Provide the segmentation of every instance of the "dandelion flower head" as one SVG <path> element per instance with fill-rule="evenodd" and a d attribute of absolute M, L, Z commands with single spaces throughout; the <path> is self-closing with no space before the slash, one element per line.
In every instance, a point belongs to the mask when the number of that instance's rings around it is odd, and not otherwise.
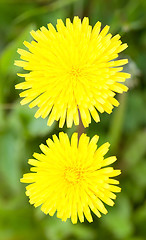
<path fill-rule="evenodd" d="M 37 207 L 41 205 L 41 210 L 46 214 L 53 216 L 56 211 L 57 213 L 57 217 L 65 221 L 69 218 L 75 224 L 79 218 L 80 222 L 84 222 L 84 216 L 89 222 L 93 221 L 90 210 L 100 218 L 102 213 L 106 215 L 107 211 L 103 203 L 113 206 L 116 196 L 114 192 L 120 192 L 120 187 L 116 186 L 120 182 L 112 178 L 120 174 L 120 170 L 114 170 L 113 167 L 106 167 L 116 161 L 116 157 L 115 156 L 104 158 L 104 156 L 108 151 L 109 143 L 105 143 L 101 147 L 97 148 L 98 135 L 95 135 L 91 140 L 84 134 L 82 134 L 78 143 L 78 134 L 74 133 L 71 138 L 71 143 L 67 134 L 61 132 L 58 139 L 56 135 L 53 135 L 53 141 L 50 139 L 47 140 L 47 145 L 40 144 L 40 149 L 44 152 L 40 154 L 36 153 L 33 155 L 35 159 L 30 159 L 29 162 L 33 167 L 31 169 L 32 173 L 26 173 L 20 181 L 29 184 L 26 188 L 26 194 L 30 199 L 30 203 Z"/>
<path fill-rule="evenodd" d="M 84 127 L 87 127 L 91 121 L 91 115 L 96 122 L 100 121 L 98 112 L 106 112 L 110 114 L 114 106 L 119 106 L 118 102 L 114 97 L 116 93 L 122 93 L 128 89 L 122 82 L 131 75 L 130 74 L 122 72 L 123 68 L 121 66 L 127 63 L 127 59 L 115 60 L 120 52 L 127 48 L 127 44 L 122 44 L 118 34 L 113 37 L 109 32 L 109 26 L 105 26 L 101 31 L 101 23 L 97 22 L 93 28 L 89 24 L 89 20 L 86 16 L 82 21 L 78 17 L 74 17 L 73 24 L 68 17 L 65 26 L 61 18 L 57 22 L 56 29 L 49 23 L 48 28 L 42 27 L 36 31 L 31 31 L 31 35 L 35 39 L 30 43 L 24 40 L 24 44 L 29 50 L 17 49 L 20 55 L 22 60 L 15 61 L 15 65 L 22 67 L 27 73 L 18 75 L 25 78 L 25 81 L 16 85 L 16 88 L 24 90 L 20 95 L 23 99 L 20 104 L 25 104 L 29 103 L 30 108 L 38 106 L 38 109 L 35 115 L 36 118 L 40 117 L 45 118 L 49 115 L 48 122 L 49 127 L 55 120 L 59 121 L 59 126 L 63 127 L 66 119 L 67 127 L 71 127 L 73 123 L 79 125 L 79 111 Z"/>

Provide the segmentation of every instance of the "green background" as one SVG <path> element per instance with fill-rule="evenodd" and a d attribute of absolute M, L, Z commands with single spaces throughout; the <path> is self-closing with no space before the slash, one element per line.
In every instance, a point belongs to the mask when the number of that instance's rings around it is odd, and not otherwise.
<path fill-rule="evenodd" d="M 65 240 L 69 239 L 82 240 L 102 240 L 106 239 L 117 240 L 146 240 L 146 202 L 145 198 L 146 186 L 146 65 L 146 55 L 145 51 L 146 47 L 146 1 L 142 0 L 72 0 L 60 0 L 56 1 L 44 0 L 34 0 L 30 1 L 18 0 L 0 0 L 0 99 L 0 240 Z M 34 116 L 35 109 L 29 109 L 28 106 L 20 106 L 19 90 L 15 90 L 14 85 L 22 80 L 15 75 L 20 69 L 13 65 L 15 59 L 20 59 L 16 51 L 18 47 L 23 47 L 22 41 L 26 40 L 30 41 L 30 30 L 45 26 L 50 22 L 55 25 L 57 18 L 62 18 L 64 21 L 66 17 L 73 18 L 74 14 L 80 17 L 88 16 L 90 19 L 90 24 L 94 25 L 98 20 L 102 22 L 102 26 L 111 25 L 110 32 L 114 35 L 118 33 L 122 36 L 122 42 L 127 42 L 129 46 L 120 56 L 122 58 L 127 57 L 130 63 L 125 67 L 125 71 L 130 72 L 133 76 L 125 82 L 129 89 L 128 93 L 121 95 L 116 95 L 120 102 L 120 106 L 114 109 L 111 115 L 105 113 L 101 115 L 101 122 L 96 124 L 93 120 L 86 132 L 91 137 L 97 133 L 100 137 L 100 145 L 104 142 L 108 141 L 111 143 L 110 154 L 117 155 L 118 161 L 114 164 L 115 168 L 122 168 L 122 175 L 118 178 L 123 191 L 117 195 L 117 199 L 114 207 L 108 207 L 109 213 L 100 219 L 94 216 L 94 222 L 90 224 L 85 221 L 85 223 L 74 225 L 69 220 L 65 223 L 55 217 L 50 217 L 43 214 L 40 209 L 36 209 L 28 203 L 28 199 L 25 195 L 25 184 L 21 184 L 19 180 L 29 169 L 26 159 L 31 158 L 34 151 L 40 152 L 38 146 L 54 133 L 58 134 L 59 130 L 58 123 L 54 123 L 51 127 L 47 127 L 47 120 L 35 119 Z M 77 128 L 68 129 L 64 126 L 63 130 L 70 136 Z"/>

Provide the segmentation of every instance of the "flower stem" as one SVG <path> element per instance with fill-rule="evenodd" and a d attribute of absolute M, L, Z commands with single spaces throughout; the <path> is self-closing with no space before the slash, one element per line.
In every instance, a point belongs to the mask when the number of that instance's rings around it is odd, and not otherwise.
<path fill-rule="evenodd" d="M 79 124 L 77 129 L 78 133 L 78 141 L 79 139 L 83 132 L 84 134 L 85 130 L 85 129 L 82 122 L 80 112 L 78 109 L 79 117 Z"/>

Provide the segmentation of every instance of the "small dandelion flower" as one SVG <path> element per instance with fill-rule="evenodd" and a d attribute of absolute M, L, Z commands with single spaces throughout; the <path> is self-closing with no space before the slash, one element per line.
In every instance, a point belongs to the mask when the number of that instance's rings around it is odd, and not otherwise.
<path fill-rule="evenodd" d="M 84 127 L 87 127 L 91 121 L 91 115 L 96 122 L 100 121 L 98 112 L 106 112 L 110 114 L 114 106 L 119 106 L 118 102 L 114 97 L 116 93 L 121 93 L 129 89 L 121 83 L 125 81 L 125 79 L 130 77 L 130 74 L 122 72 L 123 68 L 121 66 L 127 63 L 128 59 L 115 60 L 120 52 L 127 48 L 127 44 L 121 44 L 120 35 L 112 36 L 109 32 L 109 26 L 105 26 L 101 31 L 101 23 L 97 22 L 93 28 L 89 24 L 89 20 L 86 16 L 82 22 L 78 17 L 74 17 L 72 24 L 69 18 L 66 19 L 66 27 L 61 19 L 58 20 L 56 26 L 57 30 L 50 24 L 48 24 L 48 28 L 42 27 L 36 31 L 31 31 L 31 34 L 34 39 L 31 43 L 24 41 L 24 45 L 28 48 L 28 51 L 22 49 L 18 49 L 18 52 L 21 56 L 21 60 L 15 61 L 15 65 L 19 66 L 28 71 L 26 74 L 17 74 L 21 77 L 25 77 L 25 81 L 16 85 L 16 89 L 23 89 L 24 91 L 20 93 L 20 97 L 24 97 L 20 104 L 25 104 L 29 103 L 30 108 L 38 105 L 38 109 L 35 115 L 36 118 L 40 117 L 45 118 L 49 115 L 48 122 L 49 127 L 55 120 L 59 121 L 59 127 L 63 127 L 66 119 L 67 127 L 71 127 L 74 121 L 75 126 L 79 124 L 79 111 Z"/>
<path fill-rule="evenodd" d="M 53 142 L 50 138 L 46 141 L 48 146 L 41 144 L 40 149 L 44 152 L 40 154 L 36 153 L 33 155 L 35 159 L 30 159 L 28 163 L 34 166 L 30 170 L 34 173 L 28 173 L 24 175 L 20 182 L 29 183 L 29 184 L 26 188 L 26 194 L 30 199 L 30 203 L 37 207 L 41 205 L 41 210 L 46 214 L 53 216 L 57 210 L 57 217 L 65 221 L 69 218 L 75 224 L 79 218 L 80 222 L 84 222 L 84 215 L 89 222 L 93 221 L 90 210 L 92 210 L 100 219 L 101 213 L 106 214 L 107 212 L 103 202 L 111 206 L 114 205 L 113 199 L 117 198 L 114 192 L 120 192 L 120 187 L 116 186 L 120 182 L 111 178 L 120 174 L 120 170 L 114 170 L 113 167 L 106 167 L 117 160 L 115 156 L 109 157 L 104 159 L 104 155 L 108 152 L 109 143 L 105 143 L 101 147 L 97 148 L 98 135 L 95 135 L 89 142 L 89 137 L 82 133 L 78 143 L 78 134 L 74 133 L 71 138 L 71 144 L 67 134 L 61 132 L 58 139 L 56 135 L 53 135 Z"/>

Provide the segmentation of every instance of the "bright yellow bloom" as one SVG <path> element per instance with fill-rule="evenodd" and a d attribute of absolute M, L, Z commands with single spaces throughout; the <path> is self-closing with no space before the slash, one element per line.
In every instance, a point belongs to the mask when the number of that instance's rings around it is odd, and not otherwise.
<path fill-rule="evenodd" d="M 34 39 L 31 43 L 24 41 L 24 45 L 28 48 L 29 51 L 18 49 L 18 52 L 21 56 L 22 61 L 16 61 L 15 64 L 30 72 L 23 74 L 17 74 L 22 77 L 25 77 L 25 81 L 16 85 L 16 88 L 25 90 L 19 95 L 24 98 L 21 102 L 21 104 L 30 103 L 29 107 L 39 106 L 39 108 L 35 115 L 36 118 L 40 117 L 45 118 L 49 115 L 48 123 L 49 127 L 54 121 L 60 119 L 59 126 L 63 127 L 66 119 L 67 127 L 71 127 L 73 122 L 77 125 L 79 124 L 79 109 L 84 127 L 87 127 L 91 121 L 90 113 L 97 123 L 99 119 L 98 111 L 102 113 L 103 112 L 111 113 L 113 107 L 119 105 L 118 101 L 114 98 L 115 93 L 121 93 L 128 90 L 126 86 L 120 83 L 125 81 L 125 79 L 130 77 L 130 74 L 122 72 L 123 68 L 121 66 L 127 63 L 127 59 L 112 61 L 117 58 L 120 52 L 127 48 L 127 44 L 122 44 L 119 34 L 113 37 L 109 32 L 109 26 L 105 26 L 101 31 L 101 23 L 97 22 L 93 29 L 89 24 L 89 20 L 86 16 L 82 22 L 78 17 L 74 17 L 72 24 L 69 18 L 66 19 L 66 27 L 61 19 L 58 20 L 56 26 L 57 30 L 50 24 L 48 24 L 48 29 L 44 27 L 36 31 L 31 31 L 31 34 Z"/>
<path fill-rule="evenodd" d="M 80 222 L 84 222 L 84 215 L 89 222 L 93 222 L 90 209 L 99 217 L 101 217 L 101 213 L 106 214 L 107 210 L 102 202 L 104 202 L 112 207 L 114 203 L 112 199 L 116 199 L 116 195 L 112 192 L 120 192 L 120 187 L 114 186 L 120 182 L 111 178 L 120 174 L 120 170 L 114 170 L 113 167 L 106 167 L 110 164 L 117 160 L 115 156 L 104 159 L 104 155 L 108 152 L 109 143 L 107 142 L 97 149 L 98 136 L 96 134 L 89 143 L 89 137 L 82 133 L 78 144 L 78 133 L 73 134 L 70 142 L 67 134 L 61 132 L 58 139 L 56 135 L 53 135 L 53 142 L 50 138 L 46 141 L 48 146 L 41 144 L 40 149 L 44 152 L 40 154 L 36 153 L 33 155 L 35 159 L 30 159 L 28 163 L 33 166 L 30 171 L 34 172 L 25 174 L 21 180 L 21 182 L 30 183 L 26 188 L 26 194 L 30 199 L 30 203 L 37 207 L 41 205 L 41 210 L 46 214 L 53 215 L 57 210 L 57 217 L 65 221 L 70 217 L 73 224 L 77 223 L 77 218 L 79 218 Z"/>

